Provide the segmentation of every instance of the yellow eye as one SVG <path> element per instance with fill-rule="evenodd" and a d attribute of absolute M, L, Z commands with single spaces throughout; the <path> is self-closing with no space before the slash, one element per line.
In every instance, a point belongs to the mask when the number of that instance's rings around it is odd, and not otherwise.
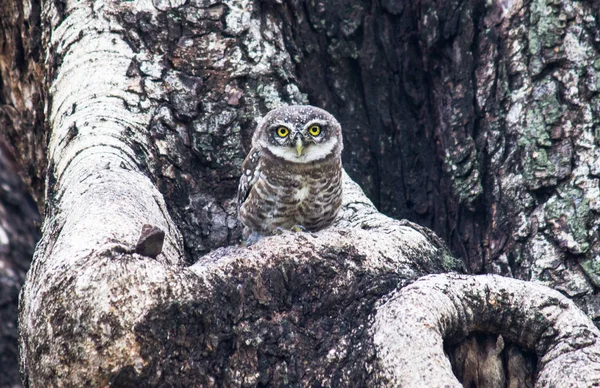
<path fill-rule="evenodd" d="M 321 133 L 321 129 L 320 126 L 316 125 L 314 125 L 309 128 L 309 133 L 313 136 L 317 136 Z"/>
<path fill-rule="evenodd" d="M 289 129 L 285 127 L 282 126 L 277 129 L 277 134 L 278 136 L 283 138 L 287 136 L 289 133 Z"/>

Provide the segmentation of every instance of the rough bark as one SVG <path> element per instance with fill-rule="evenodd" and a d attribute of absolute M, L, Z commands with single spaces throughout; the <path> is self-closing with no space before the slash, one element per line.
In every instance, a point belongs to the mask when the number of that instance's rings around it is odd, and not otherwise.
<path fill-rule="evenodd" d="M 17 167 L 23 179 L 31 191 L 40 209 L 44 208 L 44 179 L 46 167 L 46 142 L 48 133 L 44 127 L 44 110 L 45 106 L 44 91 L 44 72 L 41 40 L 42 26 L 40 15 L 41 10 L 39 1 L 29 1 L 17 2 L 3 1 L 0 10 L 0 88 L 0 122 L 1 134 L 6 139 L 4 143 L 8 150 L 18 162 Z"/>
<path fill-rule="evenodd" d="M 428 0 L 408 2 L 334 1 L 288 1 L 276 9 L 283 21 L 283 37 L 296 65 L 299 87 L 306 92 L 310 101 L 333 112 L 347 130 L 346 167 L 379 209 L 394 218 L 405 218 L 434 230 L 467 265 L 472 273 L 496 273 L 528 280 L 538 280 L 572 297 L 594 320 L 598 315 L 597 270 L 599 246 L 598 167 L 599 88 L 600 8 L 595 1 L 536 0 L 532 1 Z"/>
<path fill-rule="evenodd" d="M 522 237 L 515 219 L 528 221 L 535 207 L 551 205 L 554 193 L 540 192 L 535 182 L 554 182 L 551 175 L 540 177 L 526 171 L 537 158 L 523 140 L 537 137 L 509 120 L 514 97 L 522 98 L 520 118 L 539 119 L 534 100 L 527 97 L 551 72 L 525 68 L 519 79 L 507 70 L 516 54 L 543 55 L 515 48 L 525 35 L 511 36 L 528 13 L 546 15 L 534 7 L 572 12 L 572 22 L 595 20 L 589 3 L 508 2 L 456 1 L 377 2 L 178 1 L 174 2 L 29 2 L 0 9 L 11 17 L 1 25 L 7 42 L 2 51 L 3 114 L 12 147 L 18 150 L 27 180 L 40 200 L 44 191 L 46 208 L 43 232 L 24 290 L 21 308 L 21 361 L 26 384 L 33 386 L 64 385 L 312 385 L 390 384 L 411 375 L 406 365 L 390 369 L 388 354 L 377 339 L 381 298 L 418 277 L 460 268 L 428 229 L 380 215 L 358 187 L 346 177 L 343 213 L 334 228 L 315 234 L 287 234 L 268 238 L 247 249 L 236 246 L 240 234 L 233 200 L 241 161 L 257 119 L 276 104 L 313 102 L 338 115 L 346 133 L 346 166 L 380 207 L 392 215 L 413 219 L 438 231 L 465 260 L 471 272 L 496 271 L 532 279 L 551 274 L 550 284 L 593 306 L 592 288 L 565 246 L 554 240 L 554 220 L 569 219 L 568 207 L 562 206 L 542 226 L 528 229 Z M 464 335 L 473 330 L 492 331 L 520 347 L 509 357 L 518 366 L 503 372 L 507 381 L 532 378 L 513 371 L 531 363 L 519 348 L 530 349 L 541 357 L 580 338 L 575 334 L 549 337 L 547 349 L 533 348 L 538 331 L 528 326 L 517 339 L 497 314 L 485 322 L 485 315 L 457 323 Z M 521 271 L 538 260 L 501 260 L 512 251 L 558 262 L 553 271 Z M 564 364 L 560 356 L 551 366 L 543 364 L 536 384 L 547 385 L 546 373 L 559 373 Z M 573 374 L 585 379 L 597 370 L 597 360 L 590 355 Z M 543 307 L 512 311 L 523 323 L 537 319 L 544 311 Z M 495 339 L 474 348 L 486 350 L 492 365 L 502 345 Z M 594 355 L 598 331 L 587 321 L 584 334 Z M 584 321 L 579 311 L 556 295 L 558 306 L 568 306 L 565 316 Z M 580 184 L 574 168 L 554 184 Z M 557 138 L 537 148 L 568 152 Z M 449 362 L 440 354 L 445 366 L 432 375 L 453 378 Z M 541 326 L 561 333 L 563 326 L 549 318 Z M 593 126 L 582 127 L 570 141 L 586 138 Z M 555 71 L 567 69 L 584 56 L 560 62 Z M 587 174 L 588 196 L 593 199 L 596 180 Z M 159 234 L 152 226 L 165 232 L 161 253 L 155 254 Z M 594 226 L 595 208 L 588 206 L 584 220 Z M 528 22 L 546 32 L 550 24 L 534 18 Z M 487 295 L 485 284 L 465 297 Z M 411 349 L 422 354 L 440 349 L 441 333 L 436 348 Z M 556 272 L 568 280 L 566 288 L 554 281 Z M 592 257 L 595 239 L 580 257 Z M 34 57 L 30 65 L 19 59 L 20 52 Z M 574 118 L 564 129 L 582 124 Z M 41 104 L 22 97 L 36 95 Z M 528 77 L 531 83 L 510 83 Z"/>
<path fill-rule="evenodd" d="M 194 94 L 183 102 L 176 88 L 196 84 L 175 70 L 165 73 L 166 81 L 153 78 L 163 76 L 162 42 L 142 41 L 162 37 L 158 29 L 137 35 L 130 22 L 145 28 L 178 15 L 193 15 L 178 9 L 140 9 L 144 4 L 78 3 L 42 3 L 43 24 L 47 25 L 41 43 L 47 48 L 48 120 L 50 131 L 47 149 L 48 163 L 46 198 L 48 205 L 41 238 L 23 293 L 21 309 L 21 361 L 27 386 L 181 383 L 202 385 L 225 381 L 235 385 L 274 381 L 321 381 L 327 377 L 348 383 L 356 375 L 365 382 L 365 369 L 354 367 L 366 357 L 350 351 L 364 331 L 364 323 L 376 299 L 404 280 L 453 268 L 453 261 L 436 238 L 416 226 L 398 222 L 379 214 L 356 186 L 347 178 L 344 215 L 336 228 L 317 234 L 282 235 L 265 240 L 249 249 L 231 248 L 217 250 L 188 268 L 180 235 L 151 179 L 175 169 L 164 160 L 189 154 L 164 151 L 183 143 L 185 132 L 170 132 L 165 141 L 157 131 L 167 129 L 170 104 L 190 104 L 195 109 Z M 156 225 L 166 233 L 162 252 L 154 259 L 137 254 L 135 245 L 144 224 Z M 228 151 L 240 156 L 239 141 L 202 151 L 202 157 L 225 179 Z M 223 101 L 218 89 L 225 75 L 237 82 L 235 67 L 221 73 L 211 68 L 212 95 L 198 93 L 206 113 L 211 99 Z M 213 66 L 220 40 L 231 40 L 224 36 L 210 36 L 209 52 L 180 53 L 192 59 L 203 58 Z M 232 4 L 226 34 L 236 34 L 236 4 Z M 205 113 L 194 124 L 209 123 L 206 130 L 215 131 L 215 118 Z M 180 35 L 172 60 L 189 45 Z M 219 109 L 220 121 L 228 114 L 222 109 L 235 103 L 228 96 Z M 259 67 L 239 62 L 240 71 L 254 71 Z M 303 361 L 314 363 L 312 374 L 304 371 Z M 263 84 L 276 72 L 270 63 Z M 177 173 L 170 182 L 190 183 Z M 238 119 L 221 124 L 231 131 Z M 329 365 L 317 355 L 330 354 Z M 261 334 L 271 346 L 261 347 Z M 193 134 L 202 138 L 202 128 Z M 201 187 L 207 193 L 213 186 Z"/>
<path fill-rule="evenodd" d="M 4 143 L 0 139 L 0 387 L 16 387 L 20 385 L 20 380 L 18 362 L 17 319 L 18 313 L 17 308 L 19 292 L 24 281 L 33 254 L 35 243 L 39 237 L 39 227 L 40 217 L 32 200 L 16 172 L 16 166 Z"/>
<path fill-rule="evenodd" d="M 43 178 L 46 167 L 44 119 L 43 84 L 40 9 L 40 3 L 1 1 L 0 6 L 0 386 L 14 387 L 20 385 L 19 371 L 17 357 L 17 311 L 18 295 L 32 256 L 34 246 L 39 236 L 39 216 L 36 208 L 17 174 L 19 172 L 40 208 L 43 209 Z"/>
<path fill-rule="evenodd" d="M 483 276 L 436 275 L 426 277 L 386 297 L 378 307 L 372 328 L 375 347 L 382 364 L 381 371 L 394 386 L 415 387 L 461 386 L 450 366 L 443 346 L 461 341 L 471 332 L 497 333 L 526 349 L 535 351 L 538 361 L 538 368 L 536 386 L 554 387 L 559 386 L 588 387 L 600 384 L 600 366 L 597 362 L 600 352 L 600 332 L 583 312 L 577 308 L 573 302 L 557 292 L 536 284 L 497 276 Z M 477 362 L 482 363 L 499 360 L 491 365 L 469 366 L 464 371 L 474 375 L 483 371 L 476 379 L 461 373 L 465 386 L 489 387 L 511 386 L 515 373 L 506 373 L 501 359 L 483 353 Z M 491 346 L 486 344 L 487 351 L 497 355 L 502 351 L 504 340 L 500 339 Z M 534 314 L 522 313 L 535 310 Z M 415 347 L 424 351 L 415 352 Z M 430 306 L 424 310 L 423 305 Z"/>

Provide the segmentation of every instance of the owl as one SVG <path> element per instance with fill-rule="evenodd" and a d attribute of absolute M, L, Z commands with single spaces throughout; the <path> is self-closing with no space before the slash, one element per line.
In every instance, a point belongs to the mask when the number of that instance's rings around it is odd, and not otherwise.
<path fill-rule="evenodd" d="M 252 140 L 252 148 L 242 164 L 243 170 L 238 189 L 238 200 L 239 218 L 244 227 L 244 237 L 254 240 L 282 229 L 294 229 L 299 228 L 314 232 L 332 224 L 340 208 L 342 199 L 342 168 L 341 155 L 343 147 L 341 126 L 331 114 L 317 107 L 305 105 L 279 107 L 269 112 L 260 122 L 254 133 Z"/>

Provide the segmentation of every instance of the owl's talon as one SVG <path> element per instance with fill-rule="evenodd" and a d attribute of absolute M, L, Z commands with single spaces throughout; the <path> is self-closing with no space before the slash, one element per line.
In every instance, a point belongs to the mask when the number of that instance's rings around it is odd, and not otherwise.
<path fill-rule="evenodd" d="M 300 225 L 293 225 L 290 230 L 293 232 L 297 233 L 302 232 L 306 232 L 307 230 L 304 226 Z"/>
<path fill-rule="evenodd" d="M 272 234 L 275 235 L 281 235 L 285 233 L 286 231 L 287 230 L 281 227 L 277 227 L 273 230 Z"/>
<path fill-rule="evenodd" d="M 247 247 L 248 247 L 254 244 L 264 237 L 266 236 L 256 232 L 252 232 L 245 241 L 242 242 L 242 246 Z"/>

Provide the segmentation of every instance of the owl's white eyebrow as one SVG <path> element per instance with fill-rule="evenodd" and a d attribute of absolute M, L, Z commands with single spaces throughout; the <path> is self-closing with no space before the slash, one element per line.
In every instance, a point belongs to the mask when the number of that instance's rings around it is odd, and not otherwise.
<path fill-rule="evenodd" d="M 304 129 L 309 128 L 313 125 L 316 124 L 321 125 L 319 126 L 324 126 L 326 123 L 326 121 L 318 120 L 313 120 L 309 122 L 304 126 Z"/>
<path fill-rule="evenodd" d="M 291 130 L 293 128 L 293 124 L 292 124 L 285 122 L 275 122 L 275 126 L 274 124 L 273 128 L 278 128 L 282 126 L 286 126 L 285 127 Z"/>

